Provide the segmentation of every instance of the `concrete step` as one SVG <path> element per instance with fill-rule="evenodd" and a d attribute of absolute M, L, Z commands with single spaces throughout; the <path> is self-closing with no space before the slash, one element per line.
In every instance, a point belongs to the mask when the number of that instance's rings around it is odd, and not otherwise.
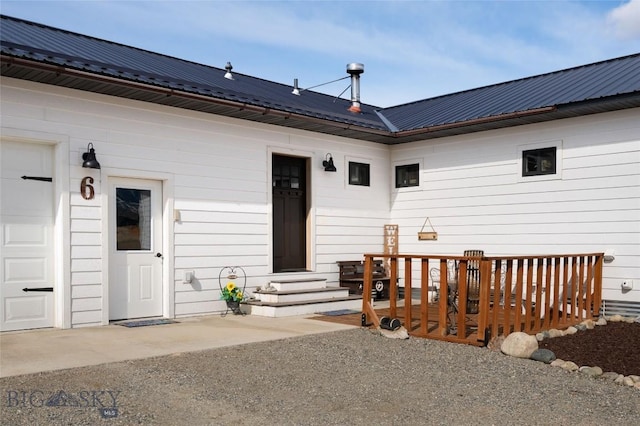
<path fill-rule="evenodd" d="M 249 309 L 251 315 L 270 317 L 281 317 L 302 315 L 318 313 L 344 309 L 351 309 L 360 311 L 362 307 L 362 300 L 361 296 L 353 295 L 341 299 L 331 298 L 318 300 L 298 302 L 284 302 L 276 303 L 251 300 L 243 303 L 243 310 Z"/>
<path fill-rule="evenodd" d="M 326 279 L 322 278 L 308 278 L 306 279 L 291 279 L 271 280 L 269 285 L 279 291 L 290 291 L 297 290 L 314 289 L 327 288 Z"/>
<path fill-rule="evenodd" d="M 254 293 L 259 301 L 269 303 L 277 303 L 300 302 L 308 301 L 309 302 L 333 298 L 333 299 L 337 299 L 349 297 L 349 289 L 342 287 L 326 287 L 322 288 L 316 288 L 296 290 L 287 290 L 267 292 L 265 291 L 256 291 Z"/>

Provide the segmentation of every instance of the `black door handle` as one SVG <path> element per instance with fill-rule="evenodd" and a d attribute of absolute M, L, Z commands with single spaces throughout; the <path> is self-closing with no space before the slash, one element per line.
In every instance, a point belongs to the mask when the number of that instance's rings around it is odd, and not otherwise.
<path fill-rule="evenodd" d="M 53 287 L 42 287 L 38 288 L 23 288 L 22 291 L 25 292 L 41 291 L 42 292 L 53 292 Z"/>
<path fill-rule="evenodd" d="M 156 257 L 161 258 L 162 256 L 162 254 L 158 252 L 157 254 L 156 252 Z"/>

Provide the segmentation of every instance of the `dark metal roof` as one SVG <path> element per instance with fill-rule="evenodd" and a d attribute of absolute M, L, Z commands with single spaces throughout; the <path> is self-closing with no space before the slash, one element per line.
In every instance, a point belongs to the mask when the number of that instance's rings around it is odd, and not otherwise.
<path fill-rule="evenodd" d="M 419 101 L 385 109 L 384 116 L 400 129 L 404 131 L 503 116 L 510 114 L 547 110 L 582 102 L 599 101 L 607 98 L 624 96 L 640 92 L 640 54 L 629 56 L 531 77 Z"/>
<path fill-rule="evenodd" d="M 304 91 L 301 96 L 291 95 L 292 87 L 234 72 L 234 81 L 224 78 L 225 70 L 143 50 L 15 18 L 0 15 L 0 45 L 2 56 L 1 75 L 22 79 L 254 121 L 388 144 L 392 144 L 492 129 L 640 106 L 640 54 L 625 57 L 383 109 L 362 103 L 360 114 L 349 112 L 350 101 L 312 91 Z"/>

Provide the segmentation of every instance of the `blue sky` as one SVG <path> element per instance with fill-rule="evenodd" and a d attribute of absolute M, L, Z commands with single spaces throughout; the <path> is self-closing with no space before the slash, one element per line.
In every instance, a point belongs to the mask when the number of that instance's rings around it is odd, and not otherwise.
<path fill-rule="evenodd" d="M 640 0 L 578 1 L 219 1 L 111 1 L 107 0 L 77 1 L 22 1 L 0 0 L 1 13 L 221 68 L 230 60 L 236 72 L 288 84 L 297 78 L 301 89 L 346 77 L 346 64 L 353 62 L 364 63 L 365 71 L 361 78 L 361 102 L 384 107 L 640 52 Z M 314 89 L 337 96 L 348 87 L 348 79 Z M 341 96 L 348 98 L 350 91 Z"/>

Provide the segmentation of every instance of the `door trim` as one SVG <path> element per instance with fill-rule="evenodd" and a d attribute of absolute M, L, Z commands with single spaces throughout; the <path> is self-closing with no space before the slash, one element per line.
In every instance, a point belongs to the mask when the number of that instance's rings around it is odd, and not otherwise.
<path fill-rule="evenodd" d="M 109 256 L 111 245 L 109 234 L 109 212 L 111 207 L 109 189 L 110 179 L 114 178 L 137 179 L 155 180 L 160 182 L 162 187 L 162 252 L 164 260 L 162 264 L 162 316 L 166 318 L 175 318 L 174 304 L 175 296 L 175 282 L 172 278 L 174 274 L 174 235 L 173 231 L 174 187 L 174 178 L 172 174 L 128 169 L 112 168 L 102 166 L 100 176 L 101 187 L 100 196 L 102 207 L 102 233 L 104 237 L 102 248 L 102 265 L 103 277 L 102 296 L 103 300 L 102 325 L 109 325 L 109 273 L 110 261 Z"/>
<path fill-rule="evenodd" d="M 316 226 L 315 191 L 313 191 L 314 174 L 314 164 L 321 164 L 322 160 L 317 160 L 316 157 L 320 158 L 321 154 L 317 154 L 313 151 L 285 148 L 273 146 L 268 146 L 266 154 L 267 172 L 267 180 L 266 185 L 268 221 L 268 275 L 290 274 L 292 273 L 274 273 L 273 242 L 273 179 L 272 175 L 273 155 L 302 157 L 307 160 L 306 178 L 307 182 L 306 186 L 308 209 L 306 224 L 306 241 L 307 261 L 306 259 L 307 272 L 296 272 L 302 274 L 312 272 L 316 270 Z"/>

